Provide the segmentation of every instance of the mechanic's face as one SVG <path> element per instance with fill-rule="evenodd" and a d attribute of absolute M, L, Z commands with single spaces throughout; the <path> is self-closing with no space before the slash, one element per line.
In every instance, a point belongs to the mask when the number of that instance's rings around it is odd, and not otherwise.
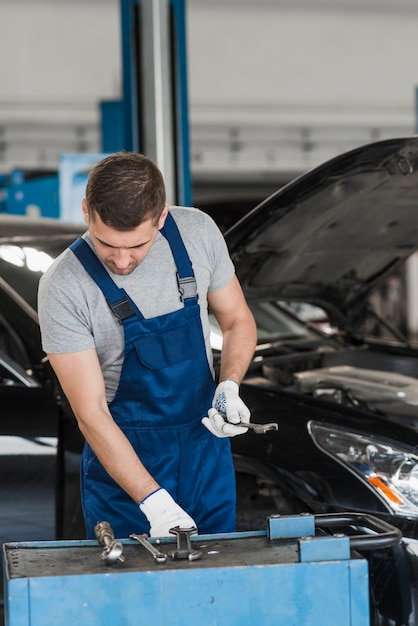
<path fill-rule="evenodd" d="M 89 216 L 86 202 L 83 199 L 83 215 L 85 220 L 97 254 L 100 259 L 109 269 L 112 273 L 120 275 L 128 275 L 139 265 L 146 256 L 151 248 L 159 231 L 163 226 L 168 212 L 168 206 L 166 205 L 157 225 L 151 219 L 144 222 L 132 230 L 126 231 L 117 230 L 104 224 L 96 212 L 93 218 Z"/>

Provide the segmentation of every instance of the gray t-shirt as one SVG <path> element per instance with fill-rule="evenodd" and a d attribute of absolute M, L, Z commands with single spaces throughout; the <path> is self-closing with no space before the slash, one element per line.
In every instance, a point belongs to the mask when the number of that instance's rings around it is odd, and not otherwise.
<path fill-rule="evenodd" d="M 71 250 L 67 249 L 59 256 L 42 277 L 39 285 L 38 310 L 41 329 L 43 350 L 47 353 L 68 353 L 96 349 L 105 380 L 107 401 L 111 401 L 116 393 L 123 361 L 124 349 L 123 326 L 118 323 L 99 288 L 89 275 Z M 171 207 L 170 211 L 177 224 L 192 263 L 196 279 L 202 323 L 209 365 L 213 371 L 209 324 L 207 310 L 207 292 L 220 290 L 228 284 L 234 275 L 234 270 L 223 235 L 210 217 L 198 209 L 182 207 Z M 169 313 L 182 307 L 176 277 L 176 268 L 170 248 L 164 236 L 158 233 L 156 240 L 145 258 L 132 273 L 126 276 L 115 275 L 106 268 L 118 287 L 123 288 L 134 301 L 145 318 L 155 317 Z M 91 246 L 92 244 L 87 232 L 84 236 Z"/>

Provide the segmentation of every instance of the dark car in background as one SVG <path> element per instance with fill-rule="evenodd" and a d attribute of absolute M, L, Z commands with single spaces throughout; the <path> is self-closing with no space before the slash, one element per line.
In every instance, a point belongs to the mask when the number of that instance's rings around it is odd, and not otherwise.
<path fill-rule="evenodd" d="M 368 337 L 362 332 L 372 313 L 369 296 L 418 249 L 418 136 L 377 142 L 346 153 L 303 175 L 272 195 L 224 234 L 238 274 L 258 327 L 258 346 L 240 393 L 252 411 L 252 422 L 278 422 L 279 430 L 261 435 L 251 432 L 232 439 L 238 494 L 238 530 L 265 529 L 268 514 L 351 512 L 374 515 L 402 530 L 404 541 L 394 548 L 373 550 L 365 554 L 370 565 L 372 625 L 415 625 L 418 496 L 418 346 L 398 337 Z M 45 268 L 85 229 L 55 220 L 0 215 L 0 535 L 1 541 L 79 539 L 84 537 L 78 485 L 82 438 L 41 347 L 36 308 L 37 283 Z M 297 316 L 293 303 L 298 302 L 318 306 L 326 312 L 330 327 L 327 332 Z M 212 341 L 216 365 L 222 341 L 214 319 Z"/>

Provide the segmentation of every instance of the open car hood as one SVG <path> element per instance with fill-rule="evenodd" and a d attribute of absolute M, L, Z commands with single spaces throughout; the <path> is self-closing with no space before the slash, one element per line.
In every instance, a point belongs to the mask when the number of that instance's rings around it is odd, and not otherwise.
<path fill-rule="evenodd" d="M 224 234 L 246 297 L 250 300 L 261 299 L 310 302 L 326 310 L 332 322 L 342 328 L 352 326 L 354 320 L 361 317 L 369 294 L 401 265 L 418 247 L 418 136 L 385 140 L 366 145 L 340 155 L 299 177 L 266 199 Z"/>

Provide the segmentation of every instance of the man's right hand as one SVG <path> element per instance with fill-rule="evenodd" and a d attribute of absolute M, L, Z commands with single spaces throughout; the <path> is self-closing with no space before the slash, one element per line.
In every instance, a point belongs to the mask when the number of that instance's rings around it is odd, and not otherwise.
<path fill-rule="evenodd" d="M 160 488 L 149 495 L 139 503 L 139 508 L 146 516 L 150 524 L 150 537 L 164 537 L 171 536 L 168 529 L 178 526 L 182 528 L 189 528 L 196 527 L 194 520 L 179 506 L 165 489 Z"/>

